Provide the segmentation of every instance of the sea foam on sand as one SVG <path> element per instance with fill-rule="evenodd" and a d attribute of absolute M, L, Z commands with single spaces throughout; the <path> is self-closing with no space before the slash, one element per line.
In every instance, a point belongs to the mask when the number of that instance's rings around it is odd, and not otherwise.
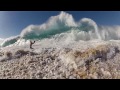
<path fill-rule="evenodd" d="M 65 78 L 72 79 L 82 79 L 91 78 L 95 79 L 100 78 L 100 79 L 113 78 L 120 78 L 119 66 L 120 62 L 119 55 L 120 57 L 119 48 L 119 41 L 93 41 L 87 41 L 89 42 L 83 41 L 75 42 L 71 44 L 61 45 L 57 45 L 60 43 L 51 42 L 53 41 L 46 40 L 47 44 L 45 44 L 41 41 L 37 41 L 33 46 L 34 49 L 32 50 L 29 49 L 29 45 L 28 44 L 21 46 L 11 46 L 2 48 L 0 51 L 2 53 L 0 57 L 0 78 L 15 79 L 19 78 L 20 79 L 35 79 L 33 78 L 41 79 L 39 78 L 46 79 L 67 79 Z M 106 54 L 106 60 L 103 60 L 101 56 L 103 55 L 101 54 Z M 6 52 L 10 52 L 12 54 L 7 53 L 7 55 L 6 56 Z"/>

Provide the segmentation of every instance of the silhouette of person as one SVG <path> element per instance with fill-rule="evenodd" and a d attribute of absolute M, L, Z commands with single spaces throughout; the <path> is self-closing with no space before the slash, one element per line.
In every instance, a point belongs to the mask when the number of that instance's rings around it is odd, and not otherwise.
<path fill-rule="evenodd" d="M 35 42 L 36 41 L 32 42 L 30 39 L 30 49 L 33 49 L 32 46 Z"/>

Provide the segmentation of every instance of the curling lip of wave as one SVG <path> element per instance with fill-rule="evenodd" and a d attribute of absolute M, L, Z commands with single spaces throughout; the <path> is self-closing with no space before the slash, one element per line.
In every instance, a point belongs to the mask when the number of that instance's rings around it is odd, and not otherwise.
<path fill-rule="evenodd" d="M 2 42 L 1 46 L 4 47 L 15 43 L 20 37 L 19 34 L 18 36 L 14 36 L 6 39 Z"/>

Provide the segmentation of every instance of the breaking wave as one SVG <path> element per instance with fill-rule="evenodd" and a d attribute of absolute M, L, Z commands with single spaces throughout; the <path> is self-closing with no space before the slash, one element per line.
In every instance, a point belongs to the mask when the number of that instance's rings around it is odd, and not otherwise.
<path fill-rule="evenodd" d="M 30 25 L 23 29 L 19 36 L 17 36 L 3 40 L 1 46 L 4 47 L 13 44 L 16 42 L 20 42 L 24 41 L 25 42 L 26 40 L 33 39 L 42 40 L 40 39 L 50 38 L 57 39 L 59 41 L 67 41 L 67 42 L 83 40 L 85 41 L 92 40 L 119 40 L 120 38 L 120 26 L 98 26 L 96 23 L 96 22 L 89 18 L 82 18 L 80 21 L 76 22 L 71 14 L 69 14 L 65 12 L 60 12 L 60 14 L 59 15 L 50 17 L 49 20 L 41 25 Z M 21 39 L 22 41 L 20 41 Z"/>
<path fill-rule="evenodd" d="M 21 36 L 13 36 L 15 37 L 11 37 L 4 40 L 1 44 L 2 47 L 4 47 L 15 43 L 20 37 Z"/>

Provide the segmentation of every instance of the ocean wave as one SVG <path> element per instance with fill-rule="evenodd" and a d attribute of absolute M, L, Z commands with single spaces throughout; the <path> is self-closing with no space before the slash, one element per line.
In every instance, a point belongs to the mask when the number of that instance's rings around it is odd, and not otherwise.
<path fill-rule="evenodd" d="M 46 38 L 50 39 L 51 37 L 54 40 L 58 40 L 58 42 L 62 42 L 64 41 L 66 43 L 70 43 L 74 41 L 78 41 L 82 40 L 86 41 L 93 40 L 111 40 L 119 40 L 120 38 L 120 26 L 98 26 L 96 22 L 89 18 L 83 18 L 77 22 L 74 19 L 72 15 L 62 11 L 59 15 L 55 16 L 51 16 L 48 20 L 48 21 L 40 25 L 30 25 L 23 29 L 19 36 L 11 37 L 2 41 L 2 42 L 1 46 L 4 47 L 15 43 L 17 45 L 22 45 L 26 43 L 27 42 L 28 44 L 28 40 L 32 39 L 37 40 L 45 39 Z"/>
<path fill-rule="evenodd" d="M 14 36 L 9 38 L 8 38 L 3 41 L 2 40 L 1 46 L 4 47 L 15 43 L 20 37 L 21 36 Z"/>

